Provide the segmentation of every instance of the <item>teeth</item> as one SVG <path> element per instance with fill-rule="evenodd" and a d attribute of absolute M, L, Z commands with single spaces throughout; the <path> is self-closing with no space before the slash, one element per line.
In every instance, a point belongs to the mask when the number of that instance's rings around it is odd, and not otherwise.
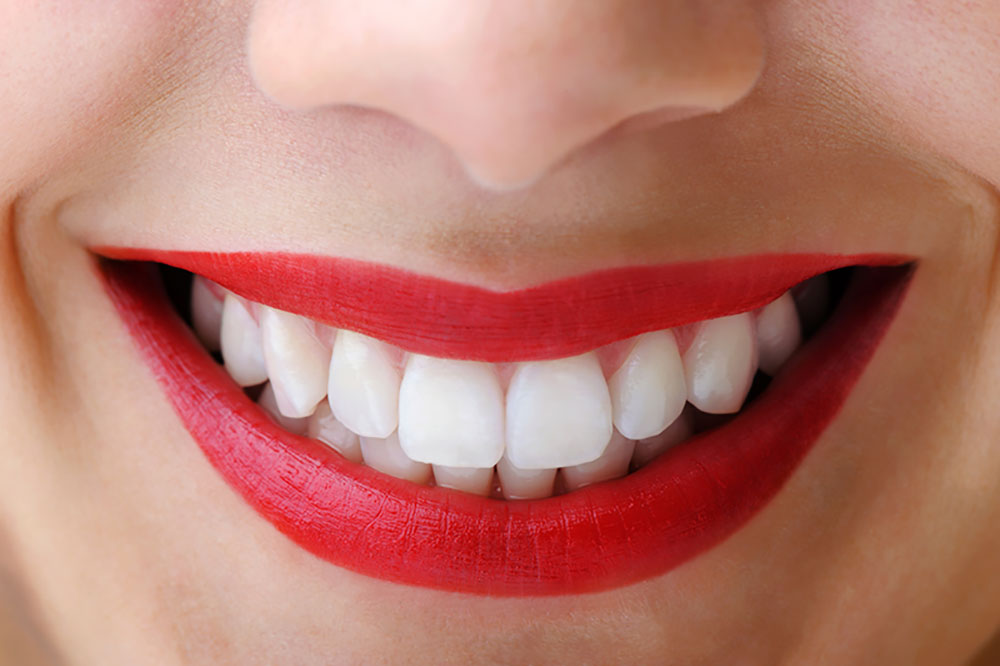
<path fill-rule="evenodd" d="M 280 412 L 273 387 L 269 382 L 262 391 L 258 399 L 258 404 L 284 429 L 296 435 L 302 435 L 306 433 L 308 425 L 308 419 L 304 418 L 296 418 L 285 416 Z"/>
<path fill-rule="evenodd" d="M 329 329 L 304 318 L 226 294 L 202 277 L 193 277 L 190 314 L 197 334 L 209 349 L 219 345 L 227 372 L 243 387 L 264 384 L 257 402 L 283 429 L 324 442 L 347 459 L 414 483 L 437 485 L 488 498 L 498 486 L 506 499 L 537 499 L 551 496 L 556 489 L 570 491 L 624 475 L 642 466 L 705 427 L 740 410 L 758 368 L 773 376 L 801 344 L 803 332 L 828 309 L 829 285 L 826 275 L 811 279 L 757 311 L 713 319 L 679 329 L 650 332 L 594 352 L 561 359 L 500 364 L 444 359 L 404 352 L 368 336 L 345 330 L 336 331 L 331 350 Z M 627 356 L 611 377 L 605 381 L 600 358 L 610 367 L 627 349 Z"/>
<path fill-rule="evenodd" d="M 789 291 L 760 310 L 756 319 L 756 332 L 758 345 L 760 369 L 768 375 L 774 376 L 801 343 L 801 333 L 799 320 L 794 301 Z"/>
<path fill-rule="evenodd" d="M 359 437 L 334 417 L 328 404 L 324 401 L 318 404 L 315 411 L 309 419 L 306 432 L 308 436 L 324 442 L 352 462 L 358 463 L 362 462 L 362 456 Z"/>
<path fill-rule="evenodd" d="M 620 433 L 615 431 L 603 454 L 594 461 L 575 466 L 562 468 L 561 472 L 567 491 L 575 490 L 599 482 L 621 477 L 628 473 L 635 446 L 635 441 L 627 438 Z"/>
<path fill-rule="evenodd" d="M 488 496 L 492 490 L 493 468 L 450 467 L 439 465 L 433 465 L 433 472 L 436 484 L 440 486 L 455 489 L 482 496 Z"/>
<path fill-rule="evenodd" d="M 638 469 L 670 448 L 690 438 L 693 433 L 693 425 L 691 416 L 689 412 L 684 412 L 663 432 L 653 437 L 637 440 L 631 464 Z"/>
<path fill-rule="evenodd" d="M 673 333 L 668 330 L 644 334 L 639 337 L 621 367 L 614 374 L 608 382 L 614 416 L 614 424 L 625 437 L 632 439 L 650 437 L 663 431 L 674 421 L 681 412 L 687 399 L 687 393 L 683 365 Z"/>
<path fill-rule="evenodd" d="M 683 358 L 688 392 L 688 400 L 701 411 L 713 414 L 733 413 L 739 410 L 750 388 L 757 364 L 753 317 L 748 312 L 702 322 Z"/>
<path fill-rule="evenodd" d="M 552 496 L 557 469 L 552 468 L 528 470 L 517 468 L 510 463 L 505 455 L 498 463 L 496 468 L 503 495 L 506 499 L 538 499 Z"/>
<path fill-rule="evenodd" d="M 395 477 L 420 484 L 425 484 L 430 480 L 432 471 L 430 465 L 414 461 L 407 457 L 400 446 L 397 434 L 393 431 L 388 438 L 379 438 L 361 437 L 360 443 L 363 459 L 365 464 L 377 470 Z"/>
<path fill-rule="evenodd" d="M 270 381 L 274 389 L 278 406 L 282 414 L 291 417 L 306 417 L 314 412 L 316 405 L 326 396 L 330 351 L 318 338 L 312 322 L 304 318 L 268 307 L 262 307 L 260 314 L 260 324 L 264 358 Z"/>
<path fill-rule="evenodd" d="M 219 351 L 221 342 L 220 333 L 222 320 L 223 300 L 217 297 L 208 286 L 208 281 L 200 276 L 195 275 L 192 282 L 191 295 L 191 314 L 193 327 L 202 344 L 210 351 Z"/>
<path fill-rule="evenodd" d="M 451 467 L 492 468 L 500 458 L 504 449 L 504 398 L 495 369 L 491 364 L 468 361 L 447 360 L 414 354 L 409 358 L 399 391 L 399 437 L 402 448 L 411 459 Z"/>
<path fill-rule="evenodd" d="M 227 294 L 224 300 L 220 337 L 222 354 L 227 372 L 239 386 L 252 386 L 262 383 L 268 379 L 262 349 L 261 333 L 258 325 L 243 302 L 232 294 Z"/>
<path fill-rule="evenodd" d="M 363 437 L 386 438 L 396 430 L 397 422 L 400 379 L 386 344 L 367 336 L 341 329 L 337 335 L 329 368 L 328 400 L 334 414 L 345 426 Z"/>
<path fill-rule="evenodd" d="M 565 467 L 593 461 L 599 457 L 610 440 L 612 431 L 611 399 L 596 353 L 590 352 L 583 355 L 556 360 L 528 362 L 519 365 L 512 376 L 507 396 L 506 425 L 507 456 L 512 464 L 524 470 Z"/>

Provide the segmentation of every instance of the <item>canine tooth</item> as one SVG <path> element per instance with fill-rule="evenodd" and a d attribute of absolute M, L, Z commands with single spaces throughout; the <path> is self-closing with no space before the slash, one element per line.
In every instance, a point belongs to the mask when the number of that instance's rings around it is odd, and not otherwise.
<path fill-rule="evenodd" d="M 244 303 L 237 297 L 228 293 L 224 300 L 220 335 L 222 356 L 226 370 L 236 383 L 242 386 L 253 386 L 267 381 L 267 372 L 264 361 L 260 329 Z"/>
<path fill-rule="evenodd" d="M 442 359 L 414 354 L 409 357 L 399 391 L 399 439 L 404 452 L 413 460 L 452 467 L 492 468 L 500 458 L 504 449 L 504 396 L 494 367 L 488 363 Z"/>
<path fill-rule="evenodd" d="M 493 468 L 455 467 L 439 465 L 432 465 L 435 481 L 438 486 L 460 490 L 465 492 L 482 496 L 488 496 L 492 488 Z"/>
<path fill-rule="evenodd" d="M 668 449 L 690 438 L 693 433 L 693 427 L 691 415 L 687 412 L 683 412 L 667 429 L 655 436 L 636 441 L 632 461 L 632 465 L 637 468 L 643 466 Z"/>
<path fill-rule="evenodd" d="M 296 418 L 283 415 L 279 410 L 274 389 L 269 382 L 262 391 L 258 399 L 258 403 L 283 429 L 297 435 L 305 434 L 309 420 L 305 418 Z"/>
<path fill-rule="evenodd" d="M 342 423 L 362 437 L 385 438 L 396 430 L 398 417 L 399 374 L 391 359 L 387 346 L 382 342 L 364 335 L 341 329 L 337 334 L 329 367 L 328 400 L 334 414 Z"/>
<path fill-rule="evenodd" d="M 195 275 L 192 282 L 190 303 L 193 328 L 204 346 L 210 351 L 219 351 L 221 342 L 220 336 L 222 320 L 223 300 L 217 297 L 208 286 L 208 281 L 199 275 Z"/>
<path fill-rule="evenodd" d="M 307 417 L 314 411 L 316 406 L 326 395 L 330 357 L 330 350 L 318 338 L 312 322 L 302 317 L 268 307 L 261 307 L 260 324 L 264 358 L 270 381 L 274 389 L 280 411 L 288 417 Z"/>
<path fill-rule="evenodd" d="M 557 471 L 555 468 L 526 470 L 514 467 L 505 455 L 497 464 L 496 469 L 504 498 L 512 500 L 517 499 L 539 499 L 551 496 Z"/>
<path fill-rule="evenodd" d="M 703 412 L 715 414 L 733 413 L 739 410 L 750 388 L 757 365 L 753 318 L 748 312 L 709 320 L 702 322 L 683 358 L 689 401 Z"/>
<path fill-rule="evenodd" d="M 414 461 L 408 458 L 400 446 L 397 434 L 393 432 L 386 438 L 360 437 L 360 443 L 363 459 L 365 464 L 377 470 L 395 477 L 420 484 L 425 484 L 431 479 L 431 465 Z"/>
<path fill-rule="evenodd" d="M 362 456 L 359 437 L 336 419 L 326 401 L 321 401 L 317 406 L 315 411 L 309 419 L 306 431 L 309 437 L 320 440 L 336 450 L 347 459 L 356 463 L 362 462 Z"/>
<path fill-rule="evenodd" d="M 799 320 L 794 301 L 790 293 L 786 292 L 777 299 L 764 307 L 756 315 L 756 331 L 759 355 L 759 366 L 762 371 L 773 377 L 801 343 L 801 333 Z"/>
<path fill-rule="evenodd" d="M 673 333 L 669 329 L 645 334 L 638 337 L 634 346 L 619 369 L 614 373 L 608 382 L 614 417 L 614 424 L 625 437 L 635 439 L 653 436 L 667 428 L 681 412 L 687 399 L 683 365 Z"/>
<path fill-rule="evenodd" d="M 596 354 L 590 352 L 583 355 L 555 360 L 526 362 L 517 367 L 511 380 L 507 395 L 506 428 L 506 455 L 512 464 L 524 470 L 555 468 L 580 464 L 594 460 L 600 456 L 611 438 L 612 428 L 611 402 L 607 386 Z"/>
<path fill-rule="evenodd" d="M 620 477 L 627 474 L 635 446 L 635 441 L 627 438 L 616 430 L 603 454 L 597 459 L 591 462 L 569 467 L 565 467 L 560 470 L 568 492 L 596 483 Z"/>

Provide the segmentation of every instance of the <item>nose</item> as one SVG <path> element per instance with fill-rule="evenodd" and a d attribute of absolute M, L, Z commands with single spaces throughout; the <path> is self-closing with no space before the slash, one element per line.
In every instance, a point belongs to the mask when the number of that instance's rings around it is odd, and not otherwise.
<path fill-rule="evenodd" d="M 250 67 L 259 88 L 280 104 L 302 109 L 345 104 L 379 109 L 393 114 L 442 140 L 480 183 L 497 187 L 513 187 L 534 181 L 570 153 L 634 116 L 661 123 L 725 109 L 751 91 L 763 66 L 764 44 L 752 0 L 413 0 L 258 0 L 254 7 L 248 43 Z"/>

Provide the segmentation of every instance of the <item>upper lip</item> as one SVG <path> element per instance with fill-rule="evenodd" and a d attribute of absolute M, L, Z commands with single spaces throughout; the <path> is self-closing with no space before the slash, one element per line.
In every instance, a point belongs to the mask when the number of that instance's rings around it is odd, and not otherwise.
<path fill-rule="evenodd" d="M 441 357 L 500 362 L 567 357 L 639 334 L 750 310 L 765 305 L 793 285 L 817 274 L 852 265 L 893 265 L 905 263 L 909 257 L 882 253 L 838 255 L 817 253 L 765 254 L 691 262 L 611 268 L 512 291 L 498 291 L 422 275 L 384 265 L 336 257 L 278 252 L 204 252 L 102 246 L 94 251 L 109 258 L 154 261 L 197 273 L 250 300 L 307 317 L 332 326 L 362 332 L 410 351 Z"/>

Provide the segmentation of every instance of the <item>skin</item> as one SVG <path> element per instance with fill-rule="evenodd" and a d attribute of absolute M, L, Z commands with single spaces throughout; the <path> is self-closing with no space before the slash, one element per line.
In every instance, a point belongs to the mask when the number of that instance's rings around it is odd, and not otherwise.
<path fill-rule="evenodd" d="M 420 663 L 967 664 L 1000 627 L 1000 446 L 1000 276 L 995 263 L 998 247 L 1000 6 L 987 0 L 708 1 L 606 0 L 600 3 L 446 0 L 425 3 L 288 1 L 112 2 L 0 0 L 0 155 L 0 410 L 6 434 L 0 442 L 0 639 L 12 663 Z M 87 246 L 97 244 L 221 250 L 286 249 L 359 257 L 496 288 L 509 288 L 609 266 L 780 251 L 904 252 L 922 262 L 906 304 L 843 411 L 776 499 L 732 538 L 663 577 L 600 594 L 532 599 L 491 599 L 396 586 L 338 569 L 303 552 L 246 506 L 204 460 L 144 367 L 91 269 Z"/>

